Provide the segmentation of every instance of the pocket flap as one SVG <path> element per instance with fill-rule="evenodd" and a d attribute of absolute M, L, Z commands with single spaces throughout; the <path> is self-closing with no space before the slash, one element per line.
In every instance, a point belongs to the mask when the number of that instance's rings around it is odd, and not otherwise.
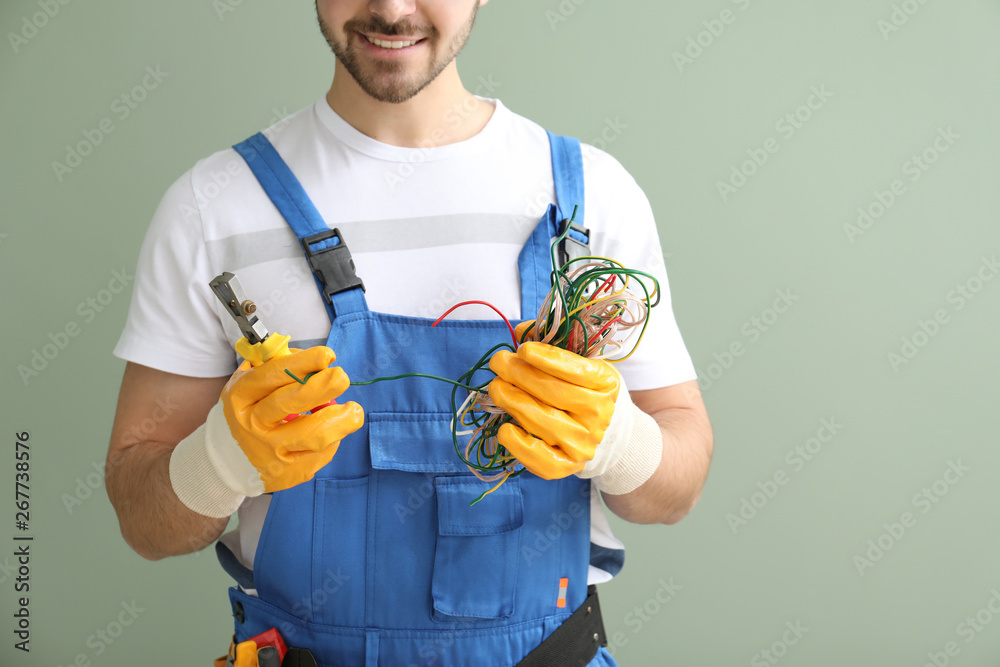
<path fill-rule="evenodd" d="M 438 506 L 439 534 L 454 536 L 476 536 L 500 534 L 520 528 L 523 524 L 522 490 L 515 480 L 509 480 L 474 506 L 469 504 L 493 484 L 474 478 L 438 477 L 435 481 Z"/>
<path fill-rule="evenodd" d="M 452 413 L 371 412 L 367 414 L 372 468 L 419 472 L 469 473 L 468 467 L 462 462 L 455 450 L 451 425 Z M 463 451 L 470 436 L 459 436 L 458 442 Z"/>

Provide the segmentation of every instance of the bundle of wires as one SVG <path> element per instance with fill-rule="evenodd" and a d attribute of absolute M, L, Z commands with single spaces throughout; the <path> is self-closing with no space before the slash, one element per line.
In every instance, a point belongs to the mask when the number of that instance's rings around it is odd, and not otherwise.
<path fill-rule="evenodd" d="M 518 424 L 515 419 L 493 403 L 487 392 L 488 381 L 473 387 L 462 402 L 458 405 L 458 391 L 461 386 L 468 389 L 476 372 L 488 369 L 489 360 L 496 351 L 505 348 L 515 352 L 519 344 L 530 340 L 549 344 L 589 358 L 616 362 L 629 358 L 638 345 L 646 328 L 650 309 L 659 303 L 659 284 L 655 277 L 647 273 L 625 267 L 615 260 L 591 256 L 575 258 L 560 266 L 556 262 L 556 248 L 569 232 L 568 224 L 565 231 L 552 243 L 552 287 L 543 301 L 534 321 L 516 336 L 508 321 L 513 345 L 502 343 L 490 349 L 456 383 L 452 393 L 452 405 L 455 415 L 452 421 L 453 440 L 457 454 L 473 473 L 484 481 L 497 483 L 474 500 L 473 505 L 498 488 L 508 479 L 523 473 L 524 469 L 515 457 L 498 442 L 497 435 L 502 425 L 508 423 Z M 464 448 L 459 444 L 459 436 L 471 436 Z M 653 287 L 648 286 L 642 279 L 648 279 Z"/>

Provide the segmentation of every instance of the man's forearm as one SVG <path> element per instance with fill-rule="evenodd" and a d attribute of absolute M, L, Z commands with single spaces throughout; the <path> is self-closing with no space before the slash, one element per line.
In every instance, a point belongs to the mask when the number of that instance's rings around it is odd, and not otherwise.
<path fill-rule="evenodd" d="M 158 442 L 142 442 L 120 451 L 107 464 L 106 486 L 109 498 L 117 513 L 123 538 L 139 555 L 151 560 L 198 551 L 216 540 L 228 524 L 228 518 L 211 518 L 194 512 L 180 502 L 173 490 L 169 476 L 169 459 L 174 445 Z"/>
<path fill-rule="evenodd" d="M 605 503 L 616 515 L 635 523 L 677 523 L 691 510 L 699 498 L 708 472 L 713 446 L 711 427 L 697 412 L 684 408 L 672 408 L 652 414 L 659 426 L 663 437 L 662 459 L 652 477 L 632 492 L 622 495 L 601 494 Z"/>

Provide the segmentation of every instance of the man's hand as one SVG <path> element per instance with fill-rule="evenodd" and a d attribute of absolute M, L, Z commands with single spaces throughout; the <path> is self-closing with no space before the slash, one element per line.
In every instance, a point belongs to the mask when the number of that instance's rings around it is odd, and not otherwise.
<path fill-rule="evenodd" d="M 520 426 L 509 423 L 501 425 L 497 440 L 534 473 L 546 479 L 558 479 L 581 471 L 586 463 L 594 458 L 595 451 L 610 423 L 619 389 L 619 375 L 606 362 L 591 360 L 553 346 L 536 342 L 522 343 L 516 354 L 503 349 L 492 356 L 489 367 L 498 377 L 491 382 L 488 389 L 490 398 L 516 420 Z"/>
<path fill-rule="evenodd" d="M 648 479 L 656 469 L 662 453 L 662 436 L 655 422 L 632 403 L 620 374 L 606 361 L 588 359 L 574 353 L 543 343 L 530 341 L 521 344 L 516 355 L 502 349 L 491 358 L 490 368 L 499 376 L 489 384 L 489 394 L 494 403 L 513 417 L 522 427 L 504 423 L 498 434 L 498 442 L 510 451 L 531 472 L 546 479 L 559 479 L 574 473 L 583 478 L 594 478 L 599 488 L 610 493 L 629 493 Z"/>
<path fill-rule="evenodd" d="M 170 459 L 170 481 L 179 499 L 191 509 L 207 516 L 220 517 L 232 514 L 244 498 L 289 488 L 308 481 L 333 458 L 342 439 L 362 426 L 365 417 L 358 403 L 332 404 L 308 415 L 303 414 L 289 422 L 282 422 L 289 414 L 303 413 L 342 394 L 349 387 L 349 378 L 340 367 L 328 367 L 336 358 L 330 347 L 318 346 L 302 351 L 293 349 L 291 354 L 272 358 L 256 368 L 244 361 L 223 388 L 219 403 L 210 411 L 205 424 L 177 446 Z M 286 369 L 301 378 L 313 373 L 306 384 L 301 384 L 286 373 Z"/>

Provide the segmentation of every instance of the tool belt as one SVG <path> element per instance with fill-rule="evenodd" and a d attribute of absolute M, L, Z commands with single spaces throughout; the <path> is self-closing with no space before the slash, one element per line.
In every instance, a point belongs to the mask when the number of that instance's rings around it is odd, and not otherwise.
<path fill-rule="evenodd" d="M 515 666 L 517 667 L 583 667 L 591 662 L 600 648 L 608 644 L 605 632 L 596 586 L 591 584 L 588 588 L 588 596 L 582 605 L 546 639 Z M 280 645 L 280 656 L 276 647 L 273 660 L 280 660 L 281 667 L 315 667 L 316 660 L 307 649 L 286 648 L 279 635 L 274 641 L 275 646 Z M 234 636 L 231 642 L 229 654 L 214 661 L 215 667 L 246 664 L 257 665 L 257 660 L 239 654 Z M 276 635 L 277 630 L 268 630 Z"/>
<path fill-rule="evenodd" d="M 588 596 L 582 605 L 544 641 L 527 655 L 516 667 L 583 667 L 591 662 L 598 652 L 599 648 L 608 644 L 595 585 L 589 585 Z"/>

